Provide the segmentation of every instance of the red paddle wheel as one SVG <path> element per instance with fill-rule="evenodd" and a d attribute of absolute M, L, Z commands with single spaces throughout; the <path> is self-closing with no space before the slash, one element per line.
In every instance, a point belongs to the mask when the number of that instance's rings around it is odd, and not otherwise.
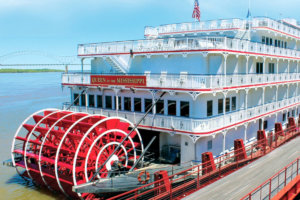
<path fill-rule="evenodd" d="M 24 177 L 32 179 L 36 184 L 47 187 L 51 190 L 59 191 L 70 197 L 76 198 L 81 197 L 85 199 L 91 199 L 96 196 L 93 194 L 81 194 L 72 192 L 72 186 L 82 184 L 88 182 L 101 165 L 105 162 L 112 153 L 132 129 L 135 126 L 127 120 L 117 117 L 109 117 L 84 113 L 77 113 L 68 111 L 52 109 L 47 109 L 35 113 L 28 117 L 20 126 L 16 132 L 12 146 L 12 157 L 13 163 L 19 174 Z M 143 151 L 143 145 L 139 131 L 135 129 L 105 165 L 101 168 L 97 179 L 106 178 L 116 166 L 129 170 L 139 157 Z M 25 168 L 24 173 L 19 173 L 20 168 Z"/>

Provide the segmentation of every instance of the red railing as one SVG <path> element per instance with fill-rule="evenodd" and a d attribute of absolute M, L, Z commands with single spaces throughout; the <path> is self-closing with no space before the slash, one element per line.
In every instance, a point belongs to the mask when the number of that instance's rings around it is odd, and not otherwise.
<path fill-rule="evenodd" d="M 256 159 L 270 152 L 284 143 L 299 135 L 298 127 L 294 126 L 291 126 L 282 131 L 278 131 L 274 134 L 270 134 L 266 139 L 259 140 L 249 145 L 245 146 L 245 151 L 241 149 L 233 151 L 215 159 L 216 170 L 211 171 L 211 163 L 209 162 L 200 164 L 180 172 L 167 177 L 166 179 L 162 179 L 142 186 L 138 188 L 113 197 L 108 199 L 112 200 L 129 199 L 135 200 L 154 199 L 180 199 L 206 186 L 244 166 Z M 239 159 L 244 157 L 246 151 L 247 156 L 243 159 Z"/>
<path fill-rule="evenodd" d="M 277 173 L 262 184 L 249 193 L 240 200 L 269 200 L 271 199 L 283 189 L 289 183 L 300 174 L 300 157 L 298 157 L 298 158 L 282 169 Z"/>

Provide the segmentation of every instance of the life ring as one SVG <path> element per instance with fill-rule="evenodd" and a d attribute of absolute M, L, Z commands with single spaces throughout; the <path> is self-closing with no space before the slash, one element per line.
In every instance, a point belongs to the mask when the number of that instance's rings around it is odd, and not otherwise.
<path fill-rule="evenodd" d="M 142 184 L 146 184 L 150 179 L 150 173 L 145 171 L 146 170 L 142 171 L 141 171 L 138 176 L 138 181 Z M 143 176 L 143 180 L 142 178 Z"/>

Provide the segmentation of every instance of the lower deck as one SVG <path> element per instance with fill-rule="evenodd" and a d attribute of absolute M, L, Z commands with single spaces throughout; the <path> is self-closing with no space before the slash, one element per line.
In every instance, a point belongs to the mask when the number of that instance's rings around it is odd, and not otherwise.
<path fill-rule="evenodd" d="M 298 107 L 297 105 L 281 111 L 272 113 L 272 114 L 247 122 L 241 123 L 233 127 L 227 128 L 215 133 L 203 135 L 191 134 L 183 134 L 175 130 L 172 132 L 167 131 L 165 132 L 154 130 L 150 127 L 146 128 L 142 126 L 137 126 L 141 134 L 144 145 L 147 145 L 154 136 L 156 136 L 156 138 L 148 151 L 154 155 L 154 159 L 162 162 L 163 163 L 173 164 L 184 163 L 192 161 L 196 163 L 202 163 L 201 157 L 203 152 L 212 152 L 215 158 L 221 155 L 228 153 L 234 149 L 234 140 L 238 139 L 242 139 L 245 145 L 253 143 L 257 139 L 257 130 L 265 130 L 267 136 L 272 132 L 274 132 L 275 127 L 275 123 L 280 122 L 285 129 L 289 117 L 294 117 L 296 122 L 298 121 Z M 84 107 L 72 106 L 71 111 L 86 111 L 92 114 L 96 114 L 95 110 L 90 109 L 86 110 Z M 103 113 L 107 112 L 104 109 Z"/>

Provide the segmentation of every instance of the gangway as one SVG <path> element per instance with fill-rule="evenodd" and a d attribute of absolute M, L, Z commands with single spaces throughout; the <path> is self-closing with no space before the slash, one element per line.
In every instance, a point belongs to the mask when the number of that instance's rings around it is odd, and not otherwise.
<path fill-rule="evenodd" d="M 197 199 L 210 200 L 208 199 L 215 200 L 231 200 L 229 199 L 236 200 L 241 199 L 244 195 L 248 193 L 263 182 L 272 176 L 280 169 L 281 169 L 294 160 L 300 155 L 300 150 L 299 146 L 300 142 L 300 138 L 299 137 L 280 147 L 269 154 L 259 159 L 222 179 L 218 181 L 213 183 L 206 187 L 184 198 L 184 200 L 193 200 Z M 254 200 L 257 198 L 252 198 L 250 199 Z M 269 187 L 267 190 L 269 191 Z"/>
<path fill-rule="evenodd" d="M 300 157 L 299 157 L 278 172 L 259 186 L 252 191 L 248 194 L 244 196 L 241 200 L 263 200 L 267 199 L 278 200 L 284 200 L 295 199 L 300 192 Z"/>

